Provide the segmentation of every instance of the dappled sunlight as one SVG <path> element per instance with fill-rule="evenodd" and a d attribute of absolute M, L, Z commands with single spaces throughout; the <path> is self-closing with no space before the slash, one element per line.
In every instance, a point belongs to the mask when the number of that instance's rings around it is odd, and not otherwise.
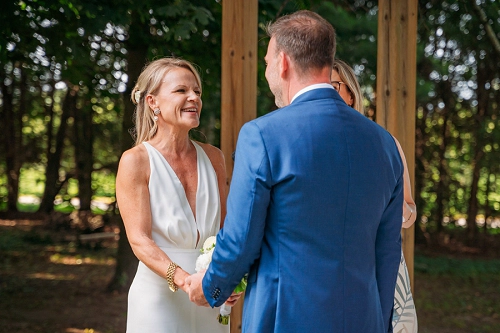
<path fill-rule="evenodd" d="M 75 280 L 76 276 L 73 274 L 55 274 L 43 272 L 44 273 L 38 273 L 28 274 L 27 277 L 31 279 L 49 280 L 68 281 Z"/>
<path fill-rule="evenodd" d="M 40 226 L 44 224 L 45 223 L 41 220 L 33 220 L 23 219 L 17 220 L 5 219 L 0 219 L 0 226 L 11 227 L 17 227 L 15 226 L 24 227 L 29 227 Z"/>
<path fill-rule="evenodd" d="M 80 329 L 76 328 L 67 328 L 65 332 L 68 333 L 100 333 L 100 331 L 95 330 L 91 328 Z"/>
<path fill-rule="evenodd" d="M 12 220 L 0 220 L 0 226 L 4 226 L 11 227 L 16 226 L 16 221 Z"/>
<path fill-rule="evenodd" d="M 82 258 L 78 256 L 64 255 L 58 254 L 54 254 L 49 257 L 51 263 L 69 265 L 80 265 L 84 264 L 99 265 L 103 265 L 110 266 L 115 264 L 115 259 L 111 258 L 92 258 L 88 257 Z"/>

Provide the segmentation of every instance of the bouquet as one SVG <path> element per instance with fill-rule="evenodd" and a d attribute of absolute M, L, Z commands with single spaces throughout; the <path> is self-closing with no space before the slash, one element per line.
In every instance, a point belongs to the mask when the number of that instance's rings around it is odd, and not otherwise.
<path fill-rule="evenodd" d="M 200 249 L 201 255 L 197 258 L 196 263 L 195 270 L 198 272 L 204 269 L 207 269 L 212 259 L 212 255 L 215 248 L 216 240 L 216 236 L 209 236 L 204 243 L 202 249 Z M 223 325 L 228 325 L 229 321 L 229 317 L 231 312 L 231 307 L 223 303 L 220 308 L 220 313 L 218 317 L 219 323 Z M 245 276 L 236 287 L 234 292 L 237 293 L 242 292 L 246 289 L 247 283 L 247 277 Z"/>

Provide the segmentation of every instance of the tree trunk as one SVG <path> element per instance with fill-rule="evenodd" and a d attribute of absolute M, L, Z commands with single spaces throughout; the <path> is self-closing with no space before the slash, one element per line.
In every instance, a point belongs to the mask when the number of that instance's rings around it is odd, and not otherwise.
<path fill-rule="evenodd" d="M 496 175 L 489 170 L 488 168 L 488 172 L 486 186 L 485 191 L 486 195 L 486 199 L 484 205 L 484 220 L 483 231 L 485 236 L 486 236 L 488 228 L 487 224 L 487 220 L 491 217 L 492 217 L 492 210 L 490 205 L 489 194 L 493 192 L 494 194 L 494 190 L 492 190 L 492 185 L 491 178 L 493 177 L 494 179 L 493 184 L 497 183 L 496 182 Z"/>
<path fill-rule="evenodd" d="M 68 90 L 63 104 L 60 125 L 56 134 L 55 143 L 52 142 L 52 140 L 48 142 L 47 159 L 47 164 L 45 174 L 46 178 L 44 191 L 38 212 L 49 213 L 53 211 L 54 207 L 54 200 L 60 189 L 59 171 L 62 153 L 64 146 L 64 140 L 66 137 L 67 122 L 71 113 L 71 109 L 76 107 L 76 103 L 78 87 L 72 87 L 68 84 Z M 52 131 L 52 128 L 48 127 L 48 131 Z"/>
<path fill-rule="evenodd" d="M 484 154 L 481 147 L 476 147 L 476 152 L 474 158 L 474 165 L 473 170 L 468 208 L 467 215 L 467 236 L 469 245 L 477 245 L 477 229 L 476 218 L 478 214 L 479 205 L 477 197 L 478 191 L 478 185 L 480 176 L 481 164 L 481 160 Z"/>
<path fill-rule="evenodd" d="M 2 92 L 3 99 L 2 130 L 5 139 L 2 140 L 5 152 L 7 177 L 7 211 L 12 212 L 17 211 L 17 203 L 19 179 L 19 174 L 16 170 L 14 161 L 16 157 L 15 125 L 12 92 L 5 84 L 5 80 L 1 80 Z"/>
<path fill-rule="evenodd" d="M 3 97 L 3 106 L 2 133 L 4 133 L 4 148 L 6 160 L 7 180 L 7 212 L 18 212 L 17 204 L 19 193 L 19 183 L 21 166 L 24 159 L 23 151 L 21 148 L 22 122 L 22 117 L 26 109 L 26 77 L 23 72 L 22 67 L 22 63 L 16 63 L 15 66 L 20 70 L 21 78 L 19 85 L 20 94 L 19 98 L 17 112 L 14 103 L 13 93 L 16 80 L 12 77 L 12 82 L 9 88 L 2 79 L 1 86 Z"/>
<path fill-rule="evenodd" d="M 438 168 L 439 176 L 439 180 L 437 184 L 436 191 L 437 210 L 436 213 L 436 230 L 439 237 L 442 232 L 443 228 L 444 209 L 446 198 L 447 182 L 448 177 L 447 170 L 447 164 L 445 156 L 448 140 L 447 141 L 448 131 L 448 111 L 444 110 L 443 120 L 444 120 L 442 127 L 441 134 L 442 141 L 440 145 L 439 156 L 439 164 Z"/>
<path fill-rule="evenodd" d="M 114 217 L 118 223 L 120 230 L 118 245 L 118 249 L 116 257 L 116 264 L 115 273 L 112 279 L 107 286 L 107 290 L 111 292 L 115 291 L 120 292 L 127 292 L 129 289 L 135 275 L 137 269 L 138 261 L 133 252 L 128 241 L 128 240 L 121 215 L 115 215 Z"/>
<path fill-rule="evenodd" d="M 121 139 L 122 153 L 133 146 L 134 142 L 128 130 L 134 127 L 133 118 L 135 108 L 130 99 L 130 94 L 147 59 L 147 55 L 148 45 L 144 44 L 144 38 L 141 38 L 141 24 L 139 19 L 134 12 L 132 15 L 132 22 L 129 29 L 129 45 L 125 45 L 128 51 L 127 61 L 128 69 L 127 71 L 128 77 L 127 87 L 124 98 L 124 112 L 122 122 L 122 134 Z M 120 233 L 117 257 L 117 263 L 114 276 L 108 286 L 108 290 L 113 290 L 124 291 L 128 290 L 133 279 L 137 267 L 138 261 L 133 252 L 128 241 L 122 219 L 120 217 Z M 142 33 L 149 34 L 148 30 Z M 146 25 L 143 29 L 147 28 Z"/>
<path fill-rule="evenodd" d="M 422 107 L 422 118 L 416 117 L 415 125 L 415 170 L 414 185 L 415 201 L 418 213 L 418 217 L 415 228 L 415 243 L 425 243 L 430 241 L 428 230 L 422 230 L 425 228 L 427 229 L 429 222 L 425 225 L 417 222 L 421 221 L 425 213 L 424 209 L 426 202 L 422 195 L 426 177 L 427 170 L 429 167 L 429 163 L 425 156 L 427 136 L 425 129 L 426 127 L 426 121 L 429 111 L 426 107 Z M 427 77 L 433 70 L 432 64 L 428 59 L 424 58 L 417 63 L 417 72 L 423 77 Z"/>
<path fill-rule="evenodd" d="M 92 121 L 93 115 L 91 107 L 88 102 L 84 102 L 82 107 L 79 109 L 75 109 L 76 111 L 73 116 L 74 118 L 74 140 L 75 156 L 76 174 L 78 181 L 78 194 L 80 202 L 80 211 L 91 211 L 92 188 L 91 184 L 93 168 L 93 147 L 94 137 L 92 129 Z"/>
<path fill-rule="evenodd" d="M 425 165 L 423 156 L 423 152 L 425 148 L 424 134 L 425 132 L 422 128 L 425 124 L 425 118 L 422 120 L 416 119 L 415 138 L 415 180 L 414 185 L 415 201 L 417 209 L 422 209 L 418 211 L 419 215 L 416 222 L 415 229 L 415 242 L 420 244 L 425 243 L 426 238 L 424 232 L 422 231 L 422 227 L 418 221 L 421 220 L 423 209 L 425 202 L 422 196 L 422 190 L 424 186 Z"/>
<path fill-rule="evenodd" d="M 456 105 L 455 98 L 450 81 L 443 81 L 438 89 L 438 93 L 446 103 L 442 110 L 441 115 L 443 122 L 440 133 L 441 141 L 438 154 L 439 164 L 438 166 L 439 178 L 436 189 L 437 202 L 436 223 L 437 229 L 436 229 L 439 240 L 441 240 L 443 229 L 443 225 L 444 211 L 446 206 L 447 198 L 449 198 L 449 180 L 447 160 L 445 156 L 448 146 L 450 136 L 449 125 L 450 114 L 455 110 Z"/>
<path fill-rule="evenodd" d="M 476 130 L 472 130 L 471 144 L 475 142 L 474 148 L 473 169 L 467 215 L 467 238 L 469 245 L 474 246 L 478 245 L 478 241 L 477 237 L 478 231 L 476 220 L 479 210 L 479 204 L 477 196 L 479 189 L 479 182 L 483 159 L 485 154 L 483 149 L 487 141 L 486 136 L 487 117 L 489 102 L 489 92 L 485 88 L 486 83 L 492 79 L 491 74 L 495 72 L 486 66 L 488 66 L 487 62 L 488 57 L 479 62 L 477 68 L 477 87 L 476 91 L 477 99 L 477 111 L 475 118 Z"/>

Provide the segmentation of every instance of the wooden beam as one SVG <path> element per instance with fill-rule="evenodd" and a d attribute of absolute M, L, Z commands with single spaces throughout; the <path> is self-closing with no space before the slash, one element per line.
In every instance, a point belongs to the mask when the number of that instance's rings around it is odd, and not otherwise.
<path fill-rule="evenodd" d="M 415 119 L 416 97 L 416 48 L 418 0 L 378 0 L 378 29 L 377 82 L 376 117 L 377 122 L 385 128 L 399 140 L 405 154 L 412 184 L 414 184 L 415 152 Z M 402 230 L 403 242 L 403 250 L 410 277 L 412 289 L 414 288 L 414 227 Z"/>
<path fill-rule="evenodd" d="M 226 165 L 229 181 L 232 175 L 233 162 L 231 156 L 236 147 L 237 136 L 242 125 L 256 117 L 257 89 L 257 55 L 258 15 L 258 0 L 241 0 L 237 1 L 223 1 L 222 16 L 222 57 L 221 94 L 221 148 L 226 159 Z"/>
<path fill-rule="evenodd" d="M 258 0 L 222 1 L 222 47 L 221 100 L 221 149 L 225 157 L 227 174 L 227 182 L 230 183 L 233 167 L 232 154 L 235 150 L 239 131 L 243 124 L 255 118 L 257 114 L 256 110 L 257 98 L 257 58 L 258 12 Z M 243 298 L 233 308 L 230 321 L 230 333 L 241 332 Z"/>

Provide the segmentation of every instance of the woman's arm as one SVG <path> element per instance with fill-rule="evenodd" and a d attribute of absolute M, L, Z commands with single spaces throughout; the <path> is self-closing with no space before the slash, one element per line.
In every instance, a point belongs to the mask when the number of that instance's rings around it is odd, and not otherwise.
<path fill-rule="evenodd" d="M 120 159 L 116 181 L 116 191 L 117 201 L 121 216 L 123 220 L 129 242 L 134 253 L 139 260 L 161 277 L 166 278 L 167 270 L 169 265 L 172 261 L 157 245 L 152 238 L 152 225 L 148 182 L 150 171 L 148 154 L 144 146 L 140 145 L 125 152 Z M 179 267 L 174 271 L 174 283 L 181 289 L 185 291 L 184 284 L 185 278 L 189 275 Z"/>
<path fill-rule="evenodd" d="M 404 191 L 403 214 L 403 228 L 408 228 L 416 221 L 416 217 L 417 213 L 416 205 L 412 197 L 410 179 L 406 159 L 403 151 L 400 144 L 396 138 L 394 138 L 396 143 L 403 163 L 404 169 Z"/>
<path fill-rule="evenodd" d="M 216 173 L 218 181 L 219 192 L 221 209 L 221 215 L 220 228 L 224 227 L 223 226 L 226 213 L 226 204 L 228 192 L 228 181 L 227 176 L 224 156 L 221 150 L 211 145 L 199 143 L 202 147 L 209 158 Z"/>

